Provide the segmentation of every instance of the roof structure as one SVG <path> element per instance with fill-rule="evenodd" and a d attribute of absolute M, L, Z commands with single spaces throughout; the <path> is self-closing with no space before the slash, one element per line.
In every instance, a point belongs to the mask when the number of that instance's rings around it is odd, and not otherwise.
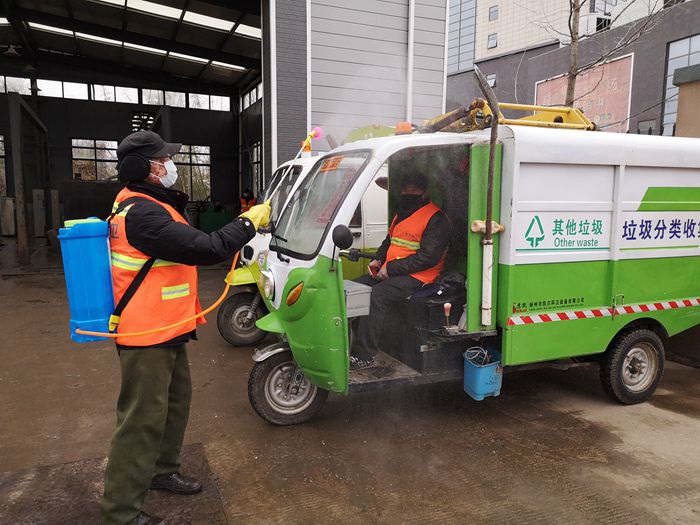
<path fill-rule="evenodd" d="M 73 67 L 111 72 L 126 77 L 175 82 L 179 85 L 219 91 L 245 86 L 260 75 L 261 67 L 261 39 L 260 2 L 253 0 L 239 0 L 232 2 L 225 0 L 0 0 L 0 51 L 4 59 L 13 56 L 10 45 L 30 64 L 40 70 L 44 65 Z"/>

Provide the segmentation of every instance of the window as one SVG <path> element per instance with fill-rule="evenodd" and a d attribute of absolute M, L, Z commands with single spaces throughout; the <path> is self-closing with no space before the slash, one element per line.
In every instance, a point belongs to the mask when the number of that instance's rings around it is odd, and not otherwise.
<path fill-rule="evenodd" d="M 138 104 L 138 89 L 136 88 L 121 87 L 117 86 L 115 89 L 115 100 L 118 102 Z"/>
<path fill-rule="evenodd" d="M 26 78 L 11 77 L 7 76 L 5 80 L 6 80 L 6 92 L 15 92 L 24 95 L 31 95 L 31 85 L 30 80 Z"/>
<path fill-rule="evenodd" d="M 0 76 L 0 93 L 4 93 L 6 92 L 5 87 L 5 78 L 4 76 Z"/>
<path fill-rule="evenodd" d="M 449 74 L 473 69 L 475 42 L 476 0 L 451 0 L 450 4 L 449 13 L 448 50 L 448 60 L 447 69 Z"/>
<path fill-rule="evenodd" d="M 84 100 L 88 100 L 88 85 L 83 83 L 63 82 L 64 97 L 68 98 Z"/>
<path fill-rule="evenodd" d="M 498 19 L 499 11 L 499 7 L 500 6 L 496 5 L 489 8 L 489 21 L 494 21 Z"/>
<path fill-rule="evenodd" d="M 255 195 L 258 195 L 264 186 L 264 176 L 262 168 L 262 146 L 260 140 L 259 142 L 254 143 L 250 151 L 251 174 L 254 186 L 253 191 Z"/>
<path fill-rule="evenodd" d="M 673 76 L 676 69 L 691 65 L 700 64 L 700 34 L 670 43 L 668 49 L 666 79 L 664 95 L 663 126 L 663 135 L 673 135 L 676 121 L 678 94 L 678 87 L 673 85 Z"/>
<path fill-rule="evenodd" d="M 169 106 L 185 108 L 186 106 L 186 94 L 181 92 L 177 92 L 165 91 L 165 104 Z"/>
<path fill-rule="evenodd" d="M 487 82 L 490 87 L 495 87 L 496 85 L 496 74 L 488 74 L 486 77 Z"/>
<path fill-rule="evenodd" d="M 190 93 L 189 96 L 189 107 L 197 109 L 210 109 L 209 100 L 209 95 L 202 94 L 198 94 Z"/>
<path fill-rule="evenodd" d="M 163 91 L 159 90 L 146 89 L 142 89 L 142 103 L 152 105 L 163 105 L 164 101 L 164 96 Z"/>
<path fill-rule="evenodd" d="M 611 19 L 607 17 L 597 17 L 596 20 L 596 32 L 599 32 L 607 30 L 611 25 Z"/>
<path fill-rule="evenodd" d="M 88 180 L 92 181 L 116 178 L 117 174 L 116 164 L 117 160 L 116 152 L 117 148 L 117 141 L 86 139 L 72 139 L 72 156 L 73 178 L 77 180 Z"/>
<path fill-rule="evenodd" d="M 176 188 L 188 194 L 193 201 L 204 201 L 210 199 L 211 193 L 211 171 L 210 146 L 187 145 L 183 145 L 180 153 L 173 158 L 178 170 L 178 179 L 175 185 Z"/>
<path fill-rule="evenodd" d="M 37 86 L 39 90 L 38 95 L 42 96 L 53 97 L 63 97 L 63 83 L 60 81 L 37 79 Z"/>
<path fill-rule="evenodd" d="M 0 135 L 0 196 L 6 196 L 7 192 L 6 180 L 5 159 L 5 155 L 4 136 Z"/>
<path fill-rule="evenodd" d="M 210 98 L 210 109 L 213 110 L 226 111 L 230 111 L 230 101 L 229 97 L 212 95 Z"/>
<path fill-rule="evenodd" d="M 496 48 L 497 46 L 497 33 L 492 34 L 488 35 L 487 44 L 487 48 L 489 49 Z"/>
<path fill-rule="evenodd" d="M 92 96 L 93 100 L 98 101 L 106 101 L 113 102 L 116 100 L 115 93 L 115 86 L 99 85 L 92 85 Z"/>
<path fill-rule="evenodd" d="M 262 84 L 258 84 L 252 88 L 244 93 L 241 97 L 241 110 L 247 109 L 258 100 L 262 98 Z"/>

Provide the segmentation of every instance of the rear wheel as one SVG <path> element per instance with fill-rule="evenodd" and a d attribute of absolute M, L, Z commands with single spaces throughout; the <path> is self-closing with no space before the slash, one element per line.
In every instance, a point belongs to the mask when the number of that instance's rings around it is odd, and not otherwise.
<path fill-rule="evenodd" d="M 305 422 L 312 418 L 322 407 L 328 395 L 328 391 L 315 386 L 303 374 L 294 361 L 291 351 L 283 351 L 255 364 L 249 378 L 248 389 L 248 394 L 251 405 L 259 416 L 270 423 L 277 425 L 292 425 Z"/>
<path fill-rule="evenodd" d="M 244 347 L 256 345 L 263 340 L 267 333 L 256 326 L 256 321 L 265 315 L 265 307 L 261 300 L 257 300 L 257 305 L 253 305 L 257 293 L 241 292 L 230 296 L 220 306 L 217 316 L 217 326 L 221 335 L 229 344 L 239 347 Z M 251 318 L 248 313 L 255 307 Z"/>
<path fill-rule="evenodd" d="M 643 402 L 652 396 L 662 378 L 665 360 L 663 343 L 656 333 L 647 329 L 638 329 L 621 333 L 612 344 L 604 358 L 600 369 L 602 385 L 608 394 L 615 400 L 624 404 L 634 404 Z"/>

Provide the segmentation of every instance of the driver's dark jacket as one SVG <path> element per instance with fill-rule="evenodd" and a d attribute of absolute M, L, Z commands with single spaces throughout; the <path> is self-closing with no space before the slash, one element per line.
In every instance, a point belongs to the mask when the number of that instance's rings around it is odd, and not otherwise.
<path fill-rule="evenodd" d="M 389 277 L 413 274 L 432 267 L 436 265 L 449 245 L 450 237 L 450 223 L 444 212 L 440 211 L 433 215 L 426 226 L 420 243 L 420 247 L 416 253 L 405 258 L 390 261 L 386 267 Z M 387 236 L 377 251 L 376 259 L 384 263 L 387 252 L 391 243 L 391 235 Z M 398 216 L 397 221 L 399 222 L 407 217 Z"/>
<path fill-rule="evenodd" d="M 218 230 L 208 234 L 188 225 L 174 221 L 168 212 L 156 203 L 146 199 L 130 199 L 129 204 L 133 204 L 125 218 L 126 237 L 129 244 L 146 255 L 169 261 L 192 266 L 201 265 L 212 265 L 229 259 L 255 236 L 256 231 L 251 222 L 244 218 L 238 218 L 227 224 Z M 185 210 L 188 200 L 188 195 L 182 192 L 142 182 L 131 182 L 128 186 L 132 191 L 146 194 L 173 207 L 184 217 L 189 220 Z M 154 346 L 174 346 L 182 344 L 195 336 L 193 332 Z M 135 348 L 118 345 L 119 348 Z"/>

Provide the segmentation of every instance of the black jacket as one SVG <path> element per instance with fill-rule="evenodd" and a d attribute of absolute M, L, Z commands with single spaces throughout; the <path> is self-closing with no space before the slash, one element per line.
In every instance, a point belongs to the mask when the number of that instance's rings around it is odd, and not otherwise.
<path fill-rule="evenodd" d="M 186 265 L 209 265 L 219 263 L 231 257 L 255 236 L 255 228 L 248 219 L 238 218 L 218 230 L 208 234 L 186 224 L 176 222 L 163 207 L 145 198 L 133 198 L 123 202 L 134 205 L 129 209 L 125 219 L 126 238 L 130 245 L 149 256 Z M 188 196 L 182 192 L 157 186 L 142 182 L 132 182 L 127 186 L 132 191 L 145 194 L 173 207 L 187 219 L 186 208 Z M 177 346 L 196 336 L 193 332 L 154 346 Z M 130 348 L 119 344 L 117 348 Z"/>
<path fill-rule="evenodd" d="M 421 240 L 421 245 L 416 253 L 407 257 L 390 261 L 387 265 L 387 272 L 390 277 L 412 274 L 435 266 L 448 248 L 450 239 L 450 223 L 444 212 L 440 211 L 432 216 L 427 225 Z M 384 262 L 392 239 L 389 233 L 376 253 L 377 260 Z"/>

